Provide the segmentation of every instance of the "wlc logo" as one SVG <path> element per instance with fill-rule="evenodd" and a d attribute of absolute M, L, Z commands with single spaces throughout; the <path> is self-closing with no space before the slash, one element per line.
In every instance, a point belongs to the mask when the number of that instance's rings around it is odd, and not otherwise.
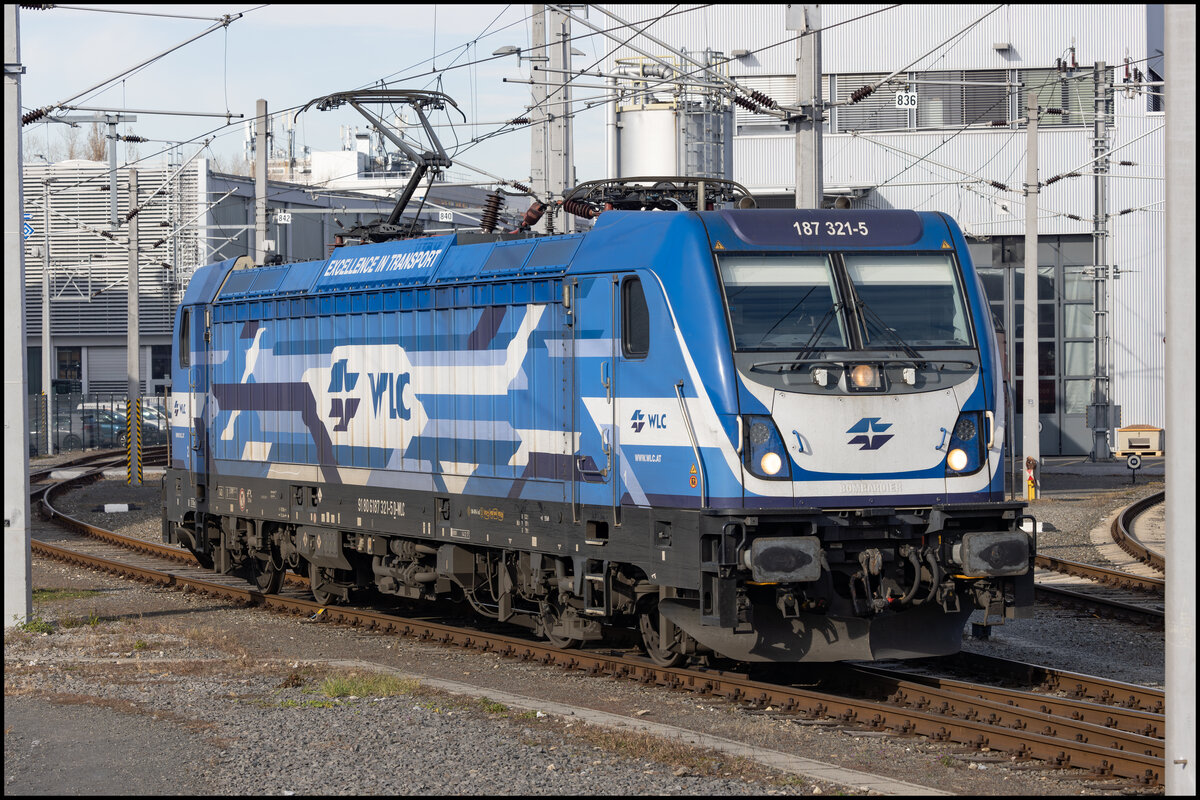
<path fill-rule="evenodd" d="M 890 434 L 882 434 L 882 432 L 890 428 L 891 424 L 884 424 L 880 422 L 880 418 L 863 418 L 849 429 L 847 433 L 860 434 L 850 439 L 848 445 L 861 444 L 860 450 L 878 450 L 889 440 L 894 436 Z"/>
<path fill-rule="evenodd" d="M 652 428 L 662 429 L 666 428 L 665 420 L 666 416 L 665 413 L 658 413 L 647 415 L 643 414 L 639 408 L 633 414 L 631 418 L 633 433 L 640 433 L 647 424 Z"/>
<path fill-rule="evenodd" d="M 403 395 L 405 387 L 410 386 L 410 373 L 386 373 L 368 373 L 371 399 L 374 412 L 378 417 L 381 406 L 387 410 L 389 419 L 410 420 L 412 410 L 406 405 Z M 361 373 L 348 371 L 347 359 L 340 359 L 332 365 L 330 383 L 327 392 L 331 393 L 353 392 Z M 338 420 L 332 431 L 341 432 L 348 430 L 348 423 L 356 414 L 360 404 L 360 398 L 349 398 L 333 397 L 328 417 Z"/>

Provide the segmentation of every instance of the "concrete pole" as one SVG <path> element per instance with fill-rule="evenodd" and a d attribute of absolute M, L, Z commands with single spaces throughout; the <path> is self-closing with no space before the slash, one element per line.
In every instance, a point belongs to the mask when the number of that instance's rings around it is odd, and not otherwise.
<path fill-rule="evenodd" d="M 1025 203 L 1024 302 L 1023 310 L 1024 324 L 1023 347 L 1022 447 L 1025 469 L 1026 499 L 1033 500 L 1037 498 L 1040 487 L 1040 459 L 1038 345 L 1038 253 L 1037 204 L 1039 195 L 1038 176 L 1038 150 L 1037 146 L 1038 108 L 1036 94 L 1032 87 L 1026 86 L 1027 141 Z"/>
<path fill-rule="evenodd" d="M 46 397 L 47 455 L 52 455 L 55 449 L 54 434 L 55 429 L 53 404 L 54 400 L 53 382 L 54 370 L 54 354 L 51 330 L 52 315 L 51 308 L 51 283 L 50 279 L 51 261 L 50 209 L 51 197 L 49 190 L 50 180 L 47 174 L 43 184 L 43 209 L 44 265 L 42 283 L 43 296 L 41 348 L 42 380 L 43 393 Z"/>
<path fill-rule="evenodd" d="M 548 183 L 549 173 L 547 161 L 548 111 L 546 106 L 547 88 L 537 75 L 532 75 L 534 83 L 531 87 L 531 149 L 530 153 L 531 185 L 534 196 L 540 201 L 549 203 L 550 191 Z M 532 4 L 531 39 L 531 64 L 547 62 L 546 42 L 545 4 Z M 544 216 L 534 227 L 538 232 L 546 232 L 549 220 Z"/>
<path fill-rule="evenodd" d="M 565 70 L 571 70 L 571 20 L 559 11 L 550 10 L 549 68 L 553 71 L 556 87 L 551 107 L 559 110 L 551 116 L 549 124 L 549 167 L 547 179 L 549 193 L 557 199 L 565 197 L 566 190 L 574 185 L 572 154 L 572 111 L 570 105 L 571 90 Z M 559 232 L 574 232 L 575 215 L 563 212 L 560 216 L 561 223 Z"/>
<path fill-rule="evenodd" d="M 1167 5 L 1165 11 L 1166 188 L 1165 201 L 1166 430 L 1176 444 L 1166 448 L 1166 489 L 1165 510 L 1166 546 L 1171 558 L 1165 598 L 1165 686 L 1166 700 L 1165 745 L 1166 791 L 1168 795 L 1196 796 L 1196 757 L 1196 613 L 1195 586 L 1196 575 L 1195 506 L 1196 464 L 1192 443 L 1196 410 L 1195 337 L 1196 295 L 1196 180 L 1195 153 L 1196 131 L 1196 14 L 1194 5 Z"/>
<path fill-rule="evenodd" d="M 21 75 L 24 70 L 20 62 L 18 5 L 4 5 L 4 163 L 10 167 L 4 170 L 5 193 L 4 230 L 4 297 L 11 306 L 3 316 L 5 351 L 11 358 L 5 358 L 4 381 L 4 460 L 4 628 L 27 622 L 32 614 L 28 457 L 27 355 L 24 300 L 25 270 L 23 235 L 23 199 L 22 190 L 23 162 L 21 120 Z"/>
<path fill-rule="evenodd" d="M 260 266 L 265 262 L 268 231 L 267 214 L 267 159 L 269 146 L 267 101 L 259 98 L 256 109 L 256 134 L 255 147 L 256 157 L 255 180 L 255 228 L 256 232 L 254 256 L 255 263 Z"/>
<path fill-rule="evenodd" d="M 805 109 L 805 116 L 795 121 L 795 172 L 796 176 L 795 199 L 796 209 L 821 209 L 823 201 L 823 159 L 822 136 L 823 101 L 821 81 L 821 34 L 817 32 L 802 36 L 797 41 L 797 59 L 796 63 L 797 85 L 796 105 Z M 820 28 L 820 5 L 790 5 L 787 20 L 790 30 L 809 31 Z M 796 11 L 800 11 L 800 19 L 793 17 Z"/>

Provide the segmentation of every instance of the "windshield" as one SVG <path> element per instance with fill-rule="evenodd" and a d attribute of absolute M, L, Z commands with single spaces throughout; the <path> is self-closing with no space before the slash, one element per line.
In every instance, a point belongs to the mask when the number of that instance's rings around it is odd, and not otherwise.
<path fill-rule="evenodd" d="M 837 296 L 830 259 L 825 255 L 802 256 L 722 256 L 719 261 L 736 349 L 740 350 L 777 349 L 794 349 L 810 345 L 824 349 L 848 347 L 841 315 L 835 305 Z"/>
<path fill-rule="evenodd" d="M 866 306 L 860 311 L 864 329 L 864 346 L 868 348 L 894 347 L 898 339 L 913 347 L 950 347 L 971 345 L 971 338 L 963 298 L 954 263 L 949 254 L 893 254 L 848 255 L 844 257 L 847 274 L 859 299 Z"/>

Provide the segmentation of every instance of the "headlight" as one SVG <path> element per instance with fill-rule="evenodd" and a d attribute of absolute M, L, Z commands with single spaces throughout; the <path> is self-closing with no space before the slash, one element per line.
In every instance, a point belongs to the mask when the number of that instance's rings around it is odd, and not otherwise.
<path fill-rule="evenodd" d="M 850 368 L 849 375 L 851 382 L 855 388 L 864 389 L 876 389 L 881 388 L 881 384 L 879 371 L 874 365 L 868 364 L 859 364 Z"/>
<path fill-rule="evenodd" d="M 946 475 L 968 475 L 977 472 L 985 464 L 982 449 L 982 438 L 978 434 L 980 421 L 978 412 L 963 412 L 956 421 L 947 447 L 946 468 Z"/>
<path fill-rule="evenodd" d="M 742 418 L 746 429 L 746 440 L 748 444 L 743 454 L 747 470 L 756 477 L 779 480 L 790 479 L 790 459 L 774 421 L 768 416 L 746 416 Z"/>

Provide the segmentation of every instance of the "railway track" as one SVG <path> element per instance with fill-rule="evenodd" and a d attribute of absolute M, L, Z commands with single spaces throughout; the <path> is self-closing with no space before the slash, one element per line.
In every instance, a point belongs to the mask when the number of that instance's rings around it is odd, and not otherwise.
<path fill-rule="evenodd" d="M 1164 626 L 1165 581 L 1161 578 L 1140 576 L 1123 571 L 1037 554 L 1035 561 L 1038 571 L 1035 585 L 1039 601 L 1049 602 L 1105 617 L 1147 624 L 1159 628 Z M 1163 554 L 1141 542 L 1132 533 L 1136 518 L 1164 500 L 1164 492 L 1159 492 L 1136 502 L 1122 510 L 1113 520 L 1111 530 L 1113 539 L 1135 558 L 1163 572 L 1165 563 Z"/>
<path fill-rule="evenodd" d="M 56 493 L 101 474 L 96 470 L 40 489 L 42 512 L 63 526 L 62 532 L 33 541 L 34 553 L 150 583 L 205 593 L 224 600 L 407 636 L 418 640 L 497 653 L 509 657 L 729 700 L 758 713 L 771 713 L 894 735 L 919 735 L 989 751 L 985 759 L 1001 752 L 1030 768 L 1080 768 L 1098 777 L 1122 779 L 1145 785 L 1160 785 L 1163 777 L 1163 695 L 1162 691 L 1043 667 L 967 654 L 895 665 L 857 664 L 806 672 L 823 674 L 819 690 L 764 676 L 763 672 L 661 667 L 632 651 L 618 648 L 562 650 L 503 631 L 458 626 L 367 608 L 320 606 L 310 598 L 302 580 L 286 586 L 280 594 L 266 595 L 236 576 L 215 575 L 199 567 L 187 550 L 120 536 L 62 515 L 52 506 Z M 980 674 L 988 675 L 992 683 L 978 683 Z"/>

